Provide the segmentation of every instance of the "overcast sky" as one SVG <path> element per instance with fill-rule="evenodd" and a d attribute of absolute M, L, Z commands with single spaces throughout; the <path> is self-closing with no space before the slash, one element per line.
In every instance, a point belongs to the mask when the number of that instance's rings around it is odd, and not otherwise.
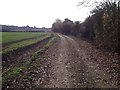
<path fill-rule="evenodd" d="M 29 25 L 29 26 L 46 27 L 51 27 L 52 23 L 58 18 L 62 20 L 65 20 L 63 19 L 68 18 L 74 21 L 84 21 L 84 20 L 89 14 L 89 9 L 87 8 L 83 8 L 77 7 L 79 1 L 82 1 L 80 0 L 0 0 L 0 12 L 1 10 L 0 17 L 0 24 L 13 25 L 24 26 Z"/>

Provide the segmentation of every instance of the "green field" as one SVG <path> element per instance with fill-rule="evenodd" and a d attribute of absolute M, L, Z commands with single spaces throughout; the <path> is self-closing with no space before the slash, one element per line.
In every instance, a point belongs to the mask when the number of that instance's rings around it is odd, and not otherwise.
<path fill-rule="evenodd" d="M 46 34 L 45 32 L 0 32 L 0 37 L 2 37 L 2 41 L 0 41 L 0 45 L 2 43 L 4 43 L 2 44 L 7 43 L 20 40 L 28 38 L 32 38 L 35 37 Z M 2 33 L 2 34 L 1 35 L 1 33 Z"/>
<path fill-rule="evenodd" d="M 0 43 L 3 43 L 2 53 L 4 54 L 9 52 L 12 51 L 17 50 L 19 48 L 25 47 L 38 42 L 42 40 L 48 38 L 46 37 L 50 37 L 52 35 L 50 33 L 40 32 L 2 32 L 2 36 L 1 34 L 2 38 L 2 42 Z M 4 49 L 4 44 L 8 43 L 6 44 L 8 44 Z M 18 41 L 18 42 L 15 42 L 14 44 L 14 41 Z M 18 40 L 23 40 L 21 41 Z M 11 43 L 12 41 L 13 43 Z M 9 44 L 10 43 L 12 44 Z"/>
<path fill-rule="evenodd" d="M 16 50 L 16 49 L 30 45 L 38 42 L 42 40 L 48 38 L 46 37 L 50 37 L 50 35 L 48 35 L 35 39 L 25 40 L 20 42 L 9 45 L 7 48 L 3 49 L 3 53 L 5 53 Z"/>

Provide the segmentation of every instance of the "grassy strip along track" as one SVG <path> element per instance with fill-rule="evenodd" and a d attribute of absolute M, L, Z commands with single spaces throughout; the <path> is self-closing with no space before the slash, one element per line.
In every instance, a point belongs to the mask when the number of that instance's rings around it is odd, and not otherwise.
<path fill-rule="evenodd" d="M 46 42 L 42 47 L 36 48 L 38 49 L 33 52 L 32 53 L 32 54 L 25 58 L 25 59 L 24 63 L 20 63 L 17 65 L 4 71 L 2 76 L 3 78 L 3 88 L 5 84 L 6 86 L 7 84 L 7 83 L 16 77 L 17 77 L 23 72 L 28 70 L 31 65 L 32 67 L 33 63 L 33 62 L 37 62 L 37 59 L 40 58 L 43 53 L 51 46 L 57 41 L 58 37 L 54 34 L 55 35 L 51 34 L 53 35 L 47 40 L 47 44 Z M 29 76 L 26 76 L 26 78 L 29 78 Z M 43 41 L 46 39 L 41 40 Z"/>

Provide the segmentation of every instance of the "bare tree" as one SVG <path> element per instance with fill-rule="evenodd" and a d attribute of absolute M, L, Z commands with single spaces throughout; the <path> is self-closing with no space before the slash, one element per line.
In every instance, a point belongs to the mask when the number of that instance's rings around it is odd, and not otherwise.
<path fill-rule="evenodd" d="M 99 0 L 81 0 L 83 1 L 79 2 L 77 6 L 80 6 L 82 9 L 84 7 L 93 8 L 100 4 L 102 2 Z"/>
<path fill-rule="evenodd" d="M 107 2 L 108 3 L 115 3 L 113 2 L 118 3 L 119 3 L 119 0 L 81 0 L 83 1 L 79 2 L 77 6 L 80 6 L 82 9 L 84 7 L 93 8 L 97 6 L 101 6 L 102 4 Z"/>

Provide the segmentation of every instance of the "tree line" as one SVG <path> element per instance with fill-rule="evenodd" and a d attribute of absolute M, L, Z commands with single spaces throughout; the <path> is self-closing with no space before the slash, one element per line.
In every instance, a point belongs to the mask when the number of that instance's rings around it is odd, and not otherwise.
<path fill-rule="evenodd" d="M 83 22 L 78 21 L 74 22 L 67 18 L 63 21 L 59 19 L 56 20 L 52 25 L 52 30 L 55 32 L 61 33 L 67 35 L 73 35 L 73 36 L 85 38 L 91 40 L 96 43 L 96 45 L 100 47 L 104 47 L 105 49 L 110 50 L 117 52 L 120 52 L 120 24 L 119 26 L 120 20 L 120 3 L 115 0 L 111 1 L 108 0 L 108 1 L 102 3 L 91 11 L 91 15 L 87 17 L 85 21 Z"/>

